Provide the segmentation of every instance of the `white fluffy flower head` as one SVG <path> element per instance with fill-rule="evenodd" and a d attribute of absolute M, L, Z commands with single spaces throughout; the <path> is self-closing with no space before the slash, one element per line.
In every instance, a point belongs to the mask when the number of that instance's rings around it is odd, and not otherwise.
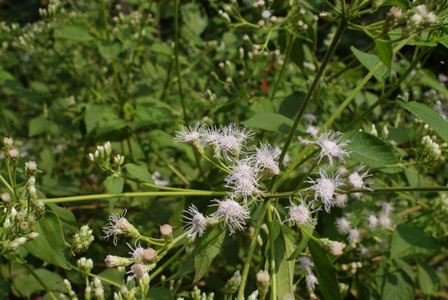
<path fill-rule="evenodd" d="M 235 233 L 236 229 L 240 230 L 240 231 L 245 229 L 245 219 L 250 218 L 250 214 L 246 209 L 233 199 L 227 199 L 221 201 L 216 199 L 211 201 L 216 203 L 209 206 L 218 206 L 218 210 L 211 215 L 218 220 L 224 220 L 229 228 L 231 234 Z"/>
<path fill-rule="evenodd" d="M 301 204 L 297 205 L 291 200 L 291 206 L 285 208 L 289 209 L 290 218 L 285 220 L 284 222 L 288 221 L 292 221 L 297 223 L 299 225 L 304 225 L 309 227 L 314 228 L 317 223 L 317 220 L 312 218 L 311 214 L 321 209 L 319 208 L 314 210 L 310 210 L 310 206 L 314 203 L 312 202 L 307 203 L 309 204 L 305 204 L 306 198 L 305 200 L 301 199 Z"/>
<path fill-rule="evenodd" d="M 337 218 L 335 222 L 336 227 L 338 231 L 339 232 L 345 234 L 349 233 L 349 232 L 351 229 L 351 223 L 345 218 Z"/>
<path fill-rule="evenodd" d="M 189 232 L 187 236 L 189 238 L 193 239 L 195 238 L 197 234 L 201 237 L 205 230 L 206 229 L 207 221 L 203 214 L 199 212 L 195 205 L 192 204 L 188 209 L 188 210 L 183 211 L 189 215 L 183 215 L 185 226 Z"/>
<path fill-rule="evenodd" d="M 340 141 L 340 136 L 343 134 L 339 132 L 326 131 L 319 136 L 313 143 L 318 145 L 321 147 L 321 151 L 318 157 L 320 163 L 323 158 L 327 157 L 329 161 L 331 166 L 333 166 L 333 158 L 337 158 L 341 163 L 345 163 L 344 156 L 349 156 L 350 152 L 343 149 L 350 141 L 346 140 Z"/>
<path fill-rule="evenodd" d="M 319 169 L 319 173 L 321 177 L 315 180 L 306 181 L 310 183 L 314 184 L 306 190 L 315 190 L 315 199 L 316 201 L 319 197 L 325 206 L 326 213 L 330 213 L 331 206 L 335 206 L 334 196 L 338 195 L 337 191 L 341 191 L 337 187 L 345 185 L 341 180 L 337 172 L 330 177 L 327 175 L 323 169 Z"/>
<path fill-rule="evenodd" d="M 193 126 L 189 126 L 187 127 L 182 125 L 182 130 L 180 131 L 176 131 L 176 136 L 173 140 L 175 144 L 187 143 L 192 144 L 193 144 L 199 141 L 202 135 L 203 131 L 203 126 L 200 125 L 199 121 L 192 127 Z"/>
<path fill-rule="evenodd" d="M 257 166 L 261 169 L 266 169 L 270 171 L 273 175 L 278 175 L 280 171 L 278 164 L 275 160 L 278 154 L 277 153 L 274 147 L 273 148 L 270 144 L 266 143 L 267 144 L 261 144 L 260 148 L 254 147 L 256 151 L 255 155 L 255 160 L 256 166 Z"/>
<path fill-rule="evenodd" d="M 360 172 L 365 168 L 365 167 L 361 165 L 357 170 L 348 176 L 348 185 L 350 188 L 359 189 L 366 189 L 370 191 L 374 191 L 366 186 L 368 185 L 366 184 L 372 184 L 373 180 L 364 181 L 365 178 L 372 176 L 372 174 L 368 174 L 369 169 L 363 173 Z"/>

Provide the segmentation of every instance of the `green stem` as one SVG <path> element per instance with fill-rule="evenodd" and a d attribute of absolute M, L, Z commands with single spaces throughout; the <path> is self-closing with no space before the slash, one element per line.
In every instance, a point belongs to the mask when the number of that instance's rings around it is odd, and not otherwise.
<path fill-rule="evenodd" d="M 269 241 L 270 245 L 269 250 L 269 260 L 271 284 L 270 299 L 272 300 L 276 300 L 277 298 L 277 291 L 276 282 L 277 282 L 275 258 L 275 241 L 273 237 L 274 227 L 273 229 L 273 225 L 272 208 L 273 210 L 269 199 L 268 203 L 267 214 L 267 218 L 269 229 Z"/>
<path fill-rule="evenodd" d="M 125 197 L 137 197 L 160 196 L 223 196 L 227 195 L 227 192 L 211 191 L 195 191 L 191 192 L 187 191 L 180 192 L 138 192 L 132 193 L 106 194 L 101 194 L 78 196 L 64 197 L 45 199 L 39 199 L 45 203 L 75 202 L 79 201 L 94 200 L 108 199 L 112 198 Z"/>
<path fill-rule="evenodd" d="M 168 266 L 184 251 L 188 244 L 189 243 L 186 243 L 173 255 L 163 264 L 159 267 L 153 272 L 151 274 L 149 277 L 150 279 L 151 280 L 157 276 L 160 273 Z"/>
<path fill-rule="evenodd" d="M 0 181 L 4 182 L 3 183 L 11 193 L 11 194 L 15 194 L 14 190 L 10 184 L 4 179 L 2 175 L 0 175 Z"/>
<path fill-rule="evenodd" d="M 119 288 L 121 287 L 121 285 L 116 283 L 117 282 L 112 281 L 108 279 L 97 275 L 92 273 L 88 273 L 88 276 L 95 278 L 97 278 L 104 282 Z M 71 266 L 72 268 L 73 269 L 83 274 L 85 274 L 85 273 L 81 271 L 82 270 L 78 268 L 72 264 Z"/>
<path fill-rule="evenodd" d="M 332 124 L 335 120 L 354 98 L 357 94 L 371 78 L 378 69 L 383 65 L 380 61 L 363 79 L 360 83 L 346 99 L 338 108 L 334 114 L 330 117 L 318 133 L 317 137 L 328 127 Z M 275 191 L 286 179 L 289 175 L 299 164 L 301 160 L 313 145 L 314 144 L 308 144 L 305 148 L 294 162 L 288 169 L 275 183 L 274 188 L 270 191 Z M 394 53 L 398 52 L 403 46 L 405 46 L 408 40 L 414 36 L 412 36 L 407 39 L 403 41 L 394 49 Z"/>
<path fill-rule="evenodd" d="M 180 95 L 181 102 L 183 114 L 185 124 L 189 123 L 188 122 L 188 118 L 187 117 L 185 104 L 183 96 L 182 85 L 180 70 L 179 55 L 179 28 L 178 24 L 179 20 L 179 0 L 175 0 L 175 14 L 174 18 L 175 42 L 175 54 L 176 68 L 178 80 L 179 95 Z"/>
<path fill-rule="evenodd" d="M 296 131 L 301 119 L 305 112 L 308 105 L 313 98 L 314 93 L 323 74 L 325 69 L 334 53 L 335 50 L 347 26 L 347 22 L 344 18 L 339 25 L 331 44 L 314 79 L 310 88 L 303 103 L 300 108 L 299 112 L 292 126 L 282 151 L 281 155 L 279 159 L 279 165 L 281 165 L 289 147 L 294 137 Z M 274 181 L 271 181 L 271 186 L 273 186 Z"/>
<path fill-rule="evenodd" d="M 285 55 L 285 58 L 282 67 L 278 76 L 275 84 L 274 89 L 271 96 L 270 101 L 273 102 L 276 93 L 282 77 L 287 65 L 289 61 L 291 51 L 295 38 L 293 35 L 290 35 L 289 41 L 287 47 Z"/>
<path fill-rule="evenodd" d="M 423 50 L 415 60 L 413 60 L 411 64 L 393 86 L 382 96 L 372 105 L 345 128 L 344 128 L 343 132 L 350 128 L 352 128 L 355 124 L 361 120 L 365 119 L 366 116 L 370 115 L 373 110 L 379 105 L 386 101 L 389 96 L 400 86 L 407 77 L 420 61 L 421 59 L 427 52 L 424 51 Z"/>
<path fill-rule="evenodd" d="M 31 274 L 39 283 L 45 290 L 50 296 L 52 299 L 57 300 L 57 299 L 49 289 L 48 287 L 42 280 L 34 271 L 28 264 L 23 264 L 23 265 Z"/>
<path fill-rule="evenodd" d="M 247 255 L 245 259 L 245 263 L 243 268 L 241 284 L 240 285 L 237 298 L 239 300 L 243 300 L 244 298 L 244 292 L 251 263 L 252 256 L 257 245 L 257 240 L 260 230 L 261 226 L 263 222 L 266 211 L 269 207 L 268 202 L 270 201 L 265 200 L 263 203 L 262 211 L 259 217 L 258 218 L 253 237 L 251 241 Z"/>

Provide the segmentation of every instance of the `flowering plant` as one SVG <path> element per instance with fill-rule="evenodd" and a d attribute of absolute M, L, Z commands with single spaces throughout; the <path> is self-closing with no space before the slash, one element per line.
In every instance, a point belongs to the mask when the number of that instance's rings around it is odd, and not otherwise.
<path fill-rule="evenodd" d="M 446 20 L 448 6 L 442 0 L 425 4 L 421 1 L 232 1 L 228 2 L 132 1 L 52 1 L 39 9 L 39 18 L 32 23 L 1 22 L 0 70 L 2 154 L 0 161 L 1 200 L 0 271 L 1 296 L 29 298 L 45 294 L 44 299 L 294 299 L 391 298 L 446 298 L 446 215 L 448 211 L 445 156 L 448 148 L 448 124 L 446 120 L 447 78 L 437 52 L 447 47 Z"/>

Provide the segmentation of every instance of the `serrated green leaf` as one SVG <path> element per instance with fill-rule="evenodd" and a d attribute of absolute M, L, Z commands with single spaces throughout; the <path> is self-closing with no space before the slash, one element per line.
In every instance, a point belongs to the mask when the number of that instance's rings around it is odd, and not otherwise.
<path fill-rule="evenodd" d="M 421 257 L 429 255 L 434 253 L 437 249 L 437 241 L 433 238 L 429 236 L 425 233 L 423 229 L 415 225 L 407 224 L 399 224 L 396 228 L 392 236 L 390 257 L 393 259 L 405 259 Z"/>
<path fill-rule="evenodd" d="M 93 39 L 93 37 L 84 29 L 80 27 L 73 25 L 63 25 L 58 27 L 57 27 L 54 33 L 54 38 L 57 39 L 69 40 L 77 42 L 87 42 Z"/>
<path fill-rule="evenodd" d="M 445 142 L 448 142 L 448 122 L 441 117 L 441 116 L 426 105 L 421 103 L 415 102 L 406 102 L 399 100 L 397 102 L 404 108 L 410 112 L 416 117 L 420 119 L 430 126 Z"/>
<path fill-rule="evenodd" d="M 436 47 L 437 45 L 437 43 L 431 40 L 422 40 L 420 35 L 416 35 L 416 36 L 407 42 L 407 45 L 416 46 Z"/>
<path fill-rule="evenodd" d="M 29 297 L 33 294 L 40 291 L 44 291 L 44 288 L 34 276 L 26 272 L 14 277 L 14 285 L 20 287 L 20 293 L 22 296 Z M 60 275 L 55 272 L 50 271 L 46 269 L 40 268 L 33 271 L 46 285 L 50 291 L 63 293 L 67 291 L 63 281 L 64 280 Z"/>
<path fill-rule="evenodd" d="M 417 274 L 418 281 L 420 288 L 424 294 L 428 295 L 432 295 L 436 293 L 439 289 L 439 278 L 434 268 L 433 268 L 427 263 L 421 260 L 417 260 L 417 264 L 418 276 Z"/>
<path fill-rule="evenodd" d="M 34 240 L 24 244 L 25 249 L 29 251 L 32 255 L 48 263 L 56 265 L 69 270 L 71 267 L 67 257 L 67 252 L 61 224 L 56 214 L 52 211 L 47 210 L 44 216 L 39 220 L 35 230 L 40 235 Z"/>
<path fill-rule="evenodd" d="M 273 132 L 282 133 L 288 134 L 293 124 L 292 120 L 282 115 L 274 113 L 259 113 L 244 122 L 242 122 L 251 128 L 256 129 L 260 129 Z M 305 135 L 302 133 L 296 132 L 296 134 Z"/>
<path fill-rule="evenodd" d="M 142 181 L 147 183 L 154 184 L 154 182 L 147 168 L 142 166 L 130 163 L 129 163 L 124 166 L 124 167 L 128 172 L 130 175 Z"/>
<path fill-rule="evenodd" d="M 387 68 L 391 69 L 392 60 L 393 56 L 393 51 L 392 44 L 388 35 L 384 35 L 383 40 L 379 39 L 375 40 L 376 50 L 378 56 L 383 63 Z"/>
<path fill-rule="evenodd" d="M 327 300 L 342 300 L 342 298 L 339 287 L 338 278 L 337 274 L 336 269 L 331 262 L 326 253 L 317 242 L 312 239 L 310 239 L 308 243 L 309 249 L 310 249 L 315 268 L 316 275 L 319 281 L 319 286 L 323 296 Z"/>
<path fill-rule="evenodd" d="M 380 58 L 378 56 L 371 54 L 365 53 L 359 50 L 352 46 L 351 49 L 354 54 L 356 57 L 367 70 L 371 71 L 377 64 L 381 62 Z M 388 75 L 388 71 L 386 67 L 382 66 L 374 73 L 374 77 L 380 82 L 384 82 Z"/>
<path fill-rule="evenodd" d="M 400 270 L 392 272 L 386 271 L 384 275 L 384 279 L 381 291 L 381 299 L 388 300 L 388 299 L 401 300 L 415 299 L 414 291 L 414 287 L 413 283 L 405 273 Z"/>
<path fill-rule="evenodd" d="M 201 237 L 197 236 L 195 242 L 194 258 L 195 274 L 193 282 L 198 282 L 209 270 L 211 264 L 213 260 L 219 253 L 221 249 L 225 236 L 225 229 L 221 228 L 221 226 L 214 226 L 207 229 Z"/>
<path fill-rule="evenodd" d="M 382 168 L 383 171 L 389 173 L 394 173 L 402 170 L 399 168 L 384 168 L 385 166 L 398 164 L 399 161 L 394 154 L 394 150 L 391 145 L 387 144 L 376 136 L 364 132 L 352 131 L 343 134 L 341 139 L 346 139 L 350 141 L 344 149 L 351 151 L 350 158 L 360 162 L 371 168 Z"/>

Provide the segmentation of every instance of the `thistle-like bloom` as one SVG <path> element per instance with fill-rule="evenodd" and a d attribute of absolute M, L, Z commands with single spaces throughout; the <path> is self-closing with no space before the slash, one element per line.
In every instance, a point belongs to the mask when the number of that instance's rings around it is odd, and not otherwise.
<path fill-rule="evenodd" d="M 202 139 L 205 144 L 210 145 L 216 145 L 219 141 L 222 135 L 222 131 L 220 127 L 219 129 L 214 126 L 212 126 L 208 128 L 205 128 L 203 133 L 203 137 Z"/>
<path fill-rule="evenodd" d="M 290 213 L 290 218 L 285 220 L 284 222 L 288 221 L 292 221 L 297 223 L 299 225 L 303 225 L 307 226 L 311 228 L 314 228 L 317 223 L 317 220 L 312 218 L 311 214 L 321 209 L 320 208 L 320 207 L 311 211 L 310 208 L 313 202 L 309 202 L 306 206 L 305 202 L 302 198 L 301 205 L 296 205 L 291 199 L 291 206 L 285 208 L 289 209 Z"/>
<path fill-rule="evenodd" d="M 181 221 L 185 223 L 184 229 L 186 227 L 189 232 L 187 236 L 187 237 L 192 239 L 193 241 L 198 233 L 199 237 L 200 235 L 201 237 L 205 230 L 206 229 L 207 221 L 203 214 L 199 212 L 195 205 L 192 204 L 188 209 L 184 211 L 185 213 L 190 215 L 191 216 L 183 215 L 184 220 Z"/>
<path fill-rule="evenodd" d="M 232 189 L 235 195 L 241 195 L 246 202 L 248 196 L 252 196 L 255 199 L 258 194 L 260 193 L 258 179 L 259 181 L 258 175 L 259 169 L 254 165 L 254 161 L 250 158 L 239 160 L 232 168 L 231 166 L 232 171 L 225 179 L 226 183 L 227 181 L 226 187 Z"/>
<path fill-rule="evenodd" d="M 314 263 L 313 262 L 309 257 L 305 256 L 301 256 L 297 259 L 299 260 L 301 265 L 307 272 L 311 272 L 312 268 L 314 267 Z"/>
<path fill-rule="evenodd" d="M 275 160 L 277 156 L 278 155 L 276 150 L 270 144 L 266 143 L 267 144 L 261 144 L 260 148 L 254 147 L 256 151 L 255 156 L 254 154 L 255 160 L 255 162 L 256 166 L 262 170 L 267 169 L 271 173 L 274 175 L 278 175 L 280 171 L 278 164 Z"/>
<path fill-rule="evenodd" d="M 351 223 L 345 218 L 337 218 L 335 222 L 336 227 L 339 233 L 346 234 L 351 230 Z"/>
<path fill-rule="evenodd" d="M 365 178 L 372 176 L 372 174 L 368 174 L 369 169 L 362 174 L 360 174 L 361 172 L 365 167 L 366 166 L 361 165 L 357 170 L 348 176 L 348 185 L 350 188 L 359 189 L 366 189 L 370 191 L 374 191 L 366 186 L 368 185 L 366 184 L 372 184 L 373 180 L 364 181 Z"/>
<path fill-rule="evenodd" d="M 176 131 L 176 137 L 172 141 L 176 144 L 180 144 L 185 143 L 194 144 L 199 141 L 202 136 L 204 130 L 203 126 L 200 125 L 199 121 L 192 127 L 193 126 L 189 126 L 187 127 L 182 125 L 182 130 L 180 131 Z"/>
<path fill-rule="evenodd" d="M 235 124 L 230 124 L 227 126 L 221 128 L 221 135 L 216 144 L 215 157 L 219 157 L 221 153 L 228 160 L 236 158 L 240 155 L 241 151 L 245 146 L 247 140 L 252 138 L 255 133 L 250 129 L 247 126 L 241 127 Z"/>
<path fill-rule="evenodd" d="M 326 156 L 329 161 L 331 166 L 333 166 L 333 158 L 336 157 L 341 163 L 345 163 L 344 156 L 349 156 L 350 152 L 342 149 L 350 142 L 347 140 L 340 141 L 340 136 L 343 134 L 339 132 L 326 131 L 319 136 L 313 143 L 318 145 L 321 147 L 321 151 L 318 157 L 320 163 L 322 159 Z"/>
<path fill-rule="evenodd" d="M 218 207 L 217 211 L 212 214 L 212 218 L 213 217 L 218 220 L 224 220 L 229 228 L 231 234 L 235 233 L 237 228 L 240 231 L 245 229 L 245 219 L 251 218 L 249 212 L 242 206 L 237 202 L 232 199 L 221 200 L 216 199 L 211 201 L 216 203 L 209 206 L 216 206 Z"/>
<path fill-rule="evenodd" d="M 351 229 L 347 238 L 350 243 L 356 243 L 360 241 L 361 241 L 361 235 L 360 230 L 356 229 Z"/>
<path fill-rule="evenodd" d="M 120 216 L 118 213 L 112 213 L 109 217 L 109 223 L 103 229 L 104 234 L 105 232 L 104 238 L 107 239 L 113 235 L 113 242 L 116 246 L 118 240 L 117 235 L 122 234 L 129 237 L 135 238 L 139 238 L 140 234 L 136 228 L 124 217 L 127 211 L 125 209 Z"/>
<path fill-rule="evenodd" d="M 137 263 L 139 264 L 133 264 L 130 269 L 131 270 L 126 273 L 129 274 L 133 274 L 129 277 L 128 278 L 128 282 L 130 279 L 137 278 L 141 278 L 152 269 L 148 265 L 141 263 Z"/>
<path fill-rule="evenodd" d="M 320 198 L 325 207 L 326 212 L 329 213 L 332 206 L 336 204 L 334 196 L 339 195 L 336 191 L 340 191 L 337 187 L 345 185 L 341 180 L 337 172 L 332 174 L 331 178 L 327 175 L 323 169 L 319 169 L 319 173 L 321 177 L 315 180 L 311 179 L 306 182 L 314 184 L 306 190 L 315 190 L 315 200 L 319 200 L 317 199 Z"/>
<path fill-rule="evenodd" d="M 379 221 L 377 217 L 373 214 L 370 214 L 366 220 L 368 227 L 373 228 L 377 226 L 378 226 L 378 221 Z"/>

